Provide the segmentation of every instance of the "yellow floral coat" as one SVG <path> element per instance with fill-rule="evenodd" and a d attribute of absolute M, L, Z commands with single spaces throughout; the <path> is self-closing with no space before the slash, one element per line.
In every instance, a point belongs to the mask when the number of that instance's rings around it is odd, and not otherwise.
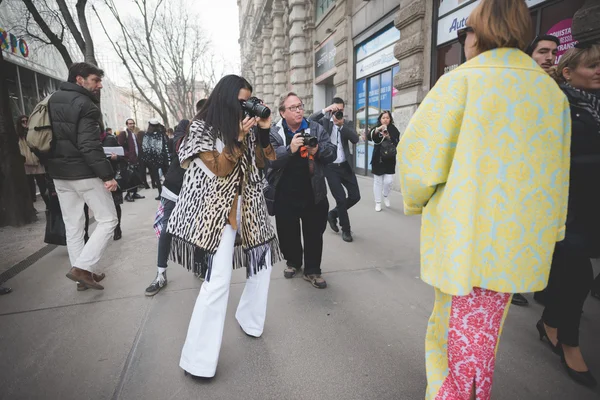
<path fill-rule="evenodd" d="M 398 151 L 401 185 L 406 215 L 422 214 L 421 243 L 421 276 L 424 281 L 450 295 L 467 295 L 475 287 L 510 293 L 538 291 L 546 287 L 555 243 L 564 239 L 564 227 L 566 220 L 569 178 L 571 121 L 568 101 L 558 86 L 530 57 L 517 49 L 497 49 L 483 53 L 442 77 L 426 97 L 411 120 L 399 144 Z"/>

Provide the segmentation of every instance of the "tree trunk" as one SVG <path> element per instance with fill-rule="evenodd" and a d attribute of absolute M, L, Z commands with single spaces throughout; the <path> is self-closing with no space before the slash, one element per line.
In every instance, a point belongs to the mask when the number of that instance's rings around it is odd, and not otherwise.
<path fill-rule="evenodd" d="M 87 22 L 85 9 L 87 4 L 87 0 L 78 0 L 76 4 L 76 8 L 78 16 L 78 19 L 82 34 L 85 40 L 85 51 L 84 56 L 86 62 L 93 64 L 97 66 L 98 63 L 95 57 L 95 51 L 92 37 Z"/>
<path fill-rule="evenodd" d="M 17 136 L 15 130 L 11 113 L 5 63 L 2 52 L 0 50 L 0 226 L 19 226 L 33 222 L 36 218 L 24 166 L 24 158 L 20 153 Z"/>

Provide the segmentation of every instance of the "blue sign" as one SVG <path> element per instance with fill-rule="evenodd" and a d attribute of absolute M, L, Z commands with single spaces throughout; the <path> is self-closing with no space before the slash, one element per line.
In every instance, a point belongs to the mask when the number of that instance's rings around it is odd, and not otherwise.
<path fill-rule="evenodd" d="M 393 26 L 388 29 L 382 32 L 368 41 L 364 43 L 357 47 L 356 54 L 356 60 L 359 61 L 367 57 L 388 46 L 397 42 L 400 38 L 400 31 Z"/>

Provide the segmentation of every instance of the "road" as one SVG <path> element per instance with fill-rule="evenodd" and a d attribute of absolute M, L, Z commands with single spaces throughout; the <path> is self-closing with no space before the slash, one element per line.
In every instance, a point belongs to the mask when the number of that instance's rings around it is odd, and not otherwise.
<path fill-rule="evenodd" d="M 7 282 L 15 292 L 0 298 L 0 399 L 183 399 L 306 400 L 423 399 L 426 385 L 424 354 L 424 334 L 433 303 L 433 289 L 419 280 L 419 218 L 402 215 L 400 193 L 392 193 L 392 208 L 374 213 L 370 178 L 359 178 L 363 200 L 350 211 L 356 242 L 348 244 L 330 230 L 326 231 L 323 268 L 329 287 L 318 291 L 299 277 L 291 280 L 283 279 L 283 263 L 276 264 L 272 279 L 265 332 L 259 340 L 246 337 L 236 324 L 234 313 L 243 288 L 245 271 L 235 271 L 217 376 L 211 381 L 196 381 L 184 376 L 178 363 L 188 323 L 201 282 L 179 265 L 169 265 L 169 286 L 151 299 L 143 291 L 155 276 L 156 240 L 152 227 L 156 205 L 154 189 L 142 191 L 146 198 L 123 206 L 123 239 L 110 245 L 98 269 L 106 271 L 105 291 L 76 292 L 75 285 L 64 276 L 69 267 L 66 248 L 60 246 Z M 512 307 L 500 343 L 492 398 L 496 400 L 590 400 L 600 398 L 600 390 L 590 391 L 572 382 L 547 344 L 539 341 L 535 325 L 543 309 L 534 302 L 527 308 Z M 600 377 L 600 301 L 588 299 L 582 319 L 581 345 L 590 367 Z"/>

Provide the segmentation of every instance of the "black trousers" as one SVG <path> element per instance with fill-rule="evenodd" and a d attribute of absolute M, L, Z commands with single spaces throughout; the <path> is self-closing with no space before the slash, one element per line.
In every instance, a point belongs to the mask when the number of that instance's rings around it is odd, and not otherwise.
<path fill-rule="evenodd" d="M 32 200 L 34 200 L 36 196 L 36 182 L 40 192 L 40 194 L 47 208 L 49 207 L 49 202 L 48 191 L 45 174 L 35 174 L 33 175 L 27 175 Z"/>
<path fill-rule="evenodd" d="M 159 168 L 161 167 L 153 166 L 148 166 L 149 171 L 150 169 L 150 175 L 153 188 L 154 187 L 158 189 L 158 196 L 161 196 L 162 187 L 160 179 Z"/>
<path fill-rule="evenodd" d="M 542 318 L 547 325 L 558 329 L 558 340 L 563 344 L 574 347 L 579 346 L 579 332 L 580 318 L 584 303 L 590 291 L 593 280 L 593 269 L 590 259 L 580 250 L 565 242 L 561 242 L 556 245 L 553 257 L 548 285 L 545 291 L 545 307 Z"/>
<path fill-rule="evenodd" d="M 302 261 L 303 255 L 305 268 L 304 272 L 306 275 L 321 274 L 321 264 L 323 248 L 323 236 L 327 223 L 327 215 L 329 206 L 326 198 L 319 203 L 303 209 L 300 214 L 281 212 L 276 215 L 276 226 L 281 250 L 288 264 L 298 268 L 302 266 Z"/>
<path fill-rule="evenodd" d="M 331 192 L 336 202 L 336 207 L 330 213 L 333 217 L 338 218 L 343 231 L 350 232 L 351 228 L 349 219 L 348 210 L 360 201 L 360 191 L 356 177 L 348 162 L 338 164 L 328 164 L 325 168 L 325 174 Z"/>

